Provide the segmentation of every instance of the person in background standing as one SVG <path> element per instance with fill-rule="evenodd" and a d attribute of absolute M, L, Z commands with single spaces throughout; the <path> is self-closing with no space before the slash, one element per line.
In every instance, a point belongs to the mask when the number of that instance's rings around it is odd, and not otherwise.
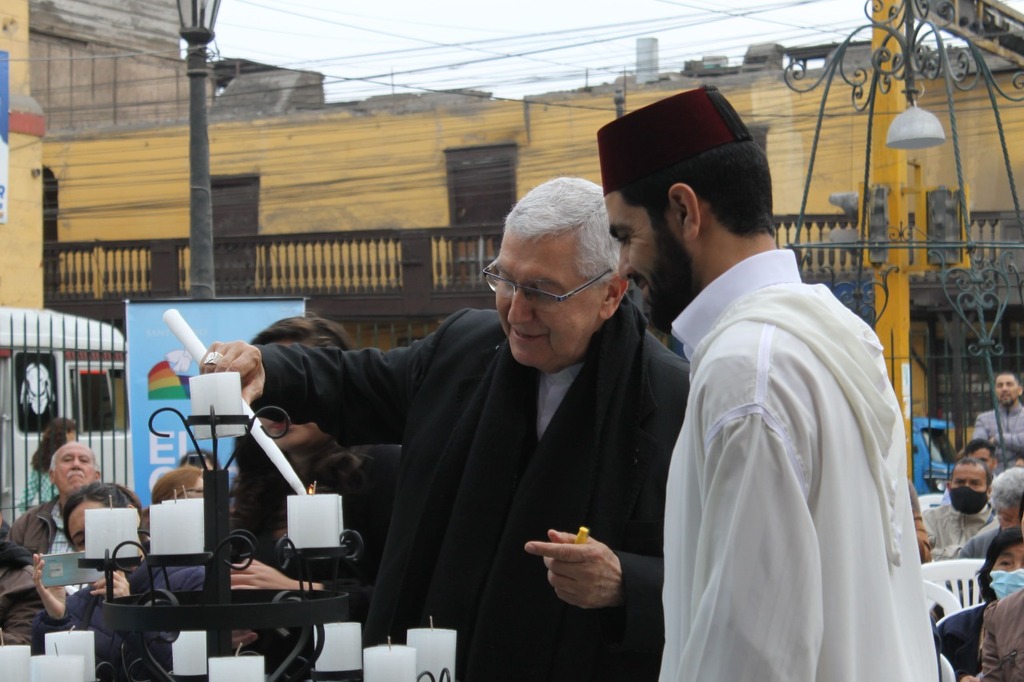
<path fill-rule="evenodd" d="M 49 477 L 51 457 L 64 443 L 77 441 L 77 424 L 73 419 L 56 417 L 47 424 L 40 436 L 38 445 L 30 460 L 31 468 L 27 484 L 18 505 L 18 510 L 24 512 L 32 505 L 48 502 L 58 495 L 57 489 Z"/>
<path fill-rule="evenodd" d="M 999 408 L 980 413 L 976 421 L 972 438 L 986 440 L 996 448 L 996 458 L 1002 469 L 1013 467 L 1017 459 L 1024 455 L 1024 410 L 1019 402 L 1023 390 L 1016 374 L 1012 372 L 1001 372 L 995 376 L 995 392 Z M 1000 447 L 1000 429 L 1005 449 Z"/>

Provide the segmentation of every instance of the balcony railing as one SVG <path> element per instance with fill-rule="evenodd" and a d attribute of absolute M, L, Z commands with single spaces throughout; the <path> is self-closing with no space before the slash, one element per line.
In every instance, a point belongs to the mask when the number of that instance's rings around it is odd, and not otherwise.
<path fill-rule="evenodd" d="M 217 297 L 306 297 L 317 312 L 344 319 L 437 319 L 464 307 L 492 307 L 494 299 L 479 272 L 495 258 L 500 242 L 500 226 L 474 228 L 445 228 L 296 234 L 217 238 L 214 249 Z M 44 300 L 47 307 L 106 320 L 123 319 L 123 301 L 188 298 L 189 247 L 186 238 L 130 241 L 47 243 L 44 248 Z M 841 215 L 808 216 L 799 242 L 814 246 L 801 250 L 803 275 L 807 281 L 840 281 L 855 278 L 863 250 L 847 243 L 855 225 Z M 981 243 L 1022 242 L 1014 227 L 998 213 L 973 216 L 972 239 Z M 781 247 L 791 245 L 796 238 L 796 216 L 777 216 L 777 239 Z"/>

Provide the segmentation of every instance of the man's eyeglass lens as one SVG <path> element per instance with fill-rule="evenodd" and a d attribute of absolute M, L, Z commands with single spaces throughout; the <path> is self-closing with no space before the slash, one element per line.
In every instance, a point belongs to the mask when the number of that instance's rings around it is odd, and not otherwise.
<path fill-rule="evenodd" d="M 518 289 L 528 301 L 537 306 L 544 306 L 555 305 L 571 298 L 597 282 L 611 272 L 610 268 L 573 290 L 564 294 L 556 294 L 540 289 L 519 284 L 498 275 L 486 268 L 482 272 L 490 288 L 498 295 L 504 298 L 511 298 Z"/>

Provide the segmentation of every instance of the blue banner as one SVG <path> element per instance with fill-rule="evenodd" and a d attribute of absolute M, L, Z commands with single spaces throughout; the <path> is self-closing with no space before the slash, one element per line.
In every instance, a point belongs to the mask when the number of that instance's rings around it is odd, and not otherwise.
<path fill-rule="evenodd" d="M 143 504 L 149 505 L 152 484 L 167 470 L 177 467 L 181 457 L 195 449 L 182 423 L 172 412 L 158 415 L 153 427 L 167 437 L 158 437 L 150 432 L 148 426 L 151 415 L 163 407 L 173 407 L 187 417 L 191 411 L 188 389 L 188 377 L 198 374 L 197 364 L 163 322 L 163 313 L 170 308 L 177 309 L 202 342 L 208 344 L 217 341 L 249 340 L 266 327 L 283 318 L 303 315 L 305 306 L 303 299 L 224 299 L 208 301 L 126 302 L 127 372 L 129 409 L 131 427 L 134 488 Z M 229 456 L 233 439 L 218 441 L 218 454 L 222 465 Z M 212 442 L 201 440 L 198 445 L 209 451 Z"/>
<path fill-rule="evenodd" d="M 0 224 L 6 224 L 8 220 L 8 212 L 9 199 L 8 195 L 9 183 L 9 112 L 10 108 L 9 85 L 9 53 L 5 51 L 0 51 Z"/>

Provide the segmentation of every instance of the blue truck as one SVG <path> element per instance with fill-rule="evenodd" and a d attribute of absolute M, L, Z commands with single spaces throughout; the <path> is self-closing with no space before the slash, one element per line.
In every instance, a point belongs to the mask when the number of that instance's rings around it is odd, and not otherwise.
<path fill-rule="evenodd" d="M 912 445 L 913 483 L 918 494 L 924 494 L 944 491 L 956 459 L 956 453 L 949 439 L 952 424 L 945 420 L 928 417 L 913 417 L 912 422 Z"/>

